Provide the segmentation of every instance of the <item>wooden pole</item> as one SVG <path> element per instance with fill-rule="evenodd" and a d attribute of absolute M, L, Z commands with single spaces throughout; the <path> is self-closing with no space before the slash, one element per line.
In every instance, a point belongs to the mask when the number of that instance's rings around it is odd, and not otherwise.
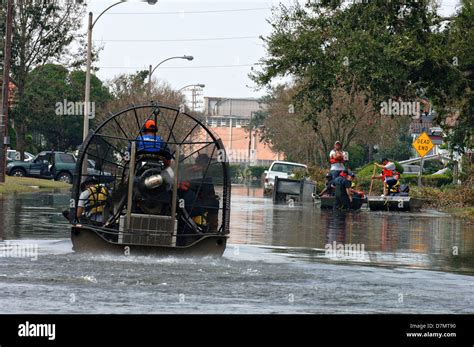
<path fill-rule="evenodd" d="M 418 176 L 418 186 L 421 187 L 422 185 L 422 180 L 423 164 L 424 164 L 423 157 L 421 157 L 420 160 L 420 168 Z"/>
<path fill-rule="evenodd" d="M 10 78 L 11 58 L 12 39 L 13 19 L 13 0 L 8 0 L 6 11 L 6 20 L 4 53 L 3 70 L 2 92 L 2 96 L 0 120 L 0 183 L 4 183 L 5 179 L 7 150 L 9 144 L 8 131 L 8 115 Z"/>
<path fill-rule="evenodd" d="M 374 167 L 372 177 L 371 175 L 371 182 L 369 191 L 368 196 L 371 196 L 372 189 L 373 185 L 373 181 L 374 179 L 372 178 L 375 174 L 376 168 L 376 166 L 374 162 Z"/>

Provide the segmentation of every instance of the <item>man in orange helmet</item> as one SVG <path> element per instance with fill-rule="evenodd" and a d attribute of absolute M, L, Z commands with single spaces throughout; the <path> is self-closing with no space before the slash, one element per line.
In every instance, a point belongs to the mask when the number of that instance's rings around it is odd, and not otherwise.
<path fill-rule="evenodd" d="M 158 153 L 164 157 L 165 161 L 165 167 L 171 166 L 170 165 L 172 157 L 169 148 L 167 144 L 160 136 L 156 134 L 157 130 L 156 121 L 150 119 L 145 122 L 141 134 L 138 135 L 136 139 L 136 147 L 137 153 L 141 152 L 152 153 Z"/>

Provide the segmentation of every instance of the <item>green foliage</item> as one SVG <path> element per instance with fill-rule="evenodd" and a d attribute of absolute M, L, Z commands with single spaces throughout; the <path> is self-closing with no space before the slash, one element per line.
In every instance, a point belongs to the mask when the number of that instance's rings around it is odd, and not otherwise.
<path fill-rule="evenodd" d="M 29 74 L 25 88 L 24 95 L 17 107 L 16 112 L 20 112 L 25 115 L 24 120 L 30 130 L 34 130 L 43 135 L 46 142 L 46 147 L 39 149 L 74 150 L 82 141 L 83 118 L 82 114 L 68 114 L 59 105 L 64 105 L 64 101 L 82 103 L 84 99 L 84 87 L 85 73 L 81 71 L 74 71 L 70 73 L 66 67 L 60 65 L 46 64 L 35 69 Z M 98 77 L 92 76 L 91 81 L 91 100 L 96 103 L 95 112 L 99 111 L 104 102 L 111 98 Z"/>
<path fill-rule="evenodd" d="M 355 121 L 356 109 L 351 107 L 341 116 L 334 112 L 334 106 L 339 99 L 334 91 L 345 90 L 352 103 L 355 95 L 364 95 L 375 113 L 380 102 L 390 100 L 414 101 L 427 96 L 437 112 L 436 121 L 446 129 L 450 129 L 450 122 L 446 119 L 455 111 L 459 111 L 458 125 L 452 128 L 448 137 L 453 149 L 462 149 L 474 146 L 472 142 L 474 127 L 474 44 L 474 4 L 468 0 L 461 0 L 461 9 L 450 22 L 440 18 L 430 0 L 405 2 L 373 1 L 348 4 L 342 1 L 307 1 L 304 6 L 296 2 L 293 6 L 279 5 L 269 21 L 273 28 L 272 34 L 264 38 L 268 55 L 261 60 L 261 70 L 253 72 L 252 78 L 260 86 L 268 86 L 277 78 L 292 78 L 296 92 L 293 103 L 319 136 L 324 120 L 345 125 L 333 127 L 333 137 L 337 137 L 347 145 L 357 130 L 345 127 Z M 410 154 L 409 138 L 405 132 L 398 129 L 385 129 L 394 132 L 393 137 L 399 139 L 383 149 L 385 154 L 397 160 L 407 159 Z M 369 124 L 365 133 L 374 128 L 377 124 Z M 329 149 L 327 143 L 322 143 L 324 153 Z M 320 114 L 327 114 L 323 120 Z"/>
<path fill-rule="evenodd" d="M 421 198 L 427 200 L 429 205 L 440 208 L 441 207 L 446 208 L 450 207 L 452 208 L 456 207 L 457 208 L 474 207 L 474 184 L 467 184 L 469 185 L 451 186 L 448 185 L 440 188 L 438 187 L 425 186 L 421 187 L 414 186 L 410 188 L 410 196 Z"/>
<path fill-rule="evenodd" d="M 444 164 L 440 161 L 431 160 L 424 163 L 423 168 L 423 174 L 432 174 L 444 168 L 445 167 Z"/>
<path fill-rule="evenodd" d="M 374 162 L 367 164 L 361 168 L 356 172 L 357 176 L 358 177 L 365 178 L 369 178 L 372 176 L 374 168 Z M 404 170 L 402 165 L 395 161 L 394 163 L 396 167 L 397 172 L 398 172 L 403 175 Z M 382 169 L 377 167 L 376 171 L 375 172 L 376 176 L 382 172 Z"/>
<path fill-rule="evenodd" d="M 236 181 L 250 180 L 254 179 L 260 181 L 262 177 L 265 170 L 269 170 L 267 166 L 247 166 L 239 164 L 230 164 L 229 167 L 230 176 L 233 181 L 238 180 Z"/>
<path fill-rule="evenodd" d="M 436 175 L 422 175 L 421 181 L 423 186 L 437 187 L 441 187 L 452 183 L 452 176 L 445 174 L 438 174 Z M 401 177 L 401 183 L 411 185 L 409 186 L 414 186 L 418 184 L 418 175 L 414 174 L 402 174 Z"/>
<path fill-rule="evenodd" d="M 358 144 L 351 146 L 346 150 L 349 154 L 349 159 L 348 166 L 352 169 L 359 167 L 365 163 L 365 159 L 366 149 L 361 145 L 356 145 Z"/>
<path fill-rule="evenodd" d="M 35 1 L 15 0 L 13 24 L 11 73 L 16 85 L 17 106 L 12 109 L 11 116 L 14 120 L 17 139 L 17 149 L 21 152 L 25 150 L 27 145 L 26 136 L 31 131 L 30 126 L 37 127 L 44 121 L 40 116 L 40 108 L 46 105 L 46 100 L 41 100 L 41 95 L 50 100 L 52 90 L 60 90 L 63 83 L 62 73 L 61 69 L 49 69 L 50 76 L 54 81 L 53 85 L 43 84 L 44 91 L 36 87 L 28 91 L 34 81 L 29 74 L 35 69 L 40 69 L 46 64 L 53 62 L 60 62 L 75 66 L 78 62 L 77 58 L 85 56 L 80 51 L 85 47 L 81 43 L 84 33 L 79 32 L 82 27 L 82 22 L 86 5 L 78 1 Z M 79 53 L 69 46 L 75 40 L 79 41 Z M 45 128 L 52 123 L 45 119 Z M 61 133 L 60 137 L 69 135 Z M 48 117 L 49 113 L 42 115 Z"/>
<path fill-rule="evenodd" d="M 252 176 L 258 178 L 256 179 L 260 179 L 262 176 L 265 170 L 268 170 L 269 167 L 267 166 L 250 166 L 250 172 Z"/>
<path fill-rule="evenodd" d="M 10 139 L 10 147 L 14 149 L 16 148 L 16 132 L 9 124 L 8 128 L 8 132 Z"/>

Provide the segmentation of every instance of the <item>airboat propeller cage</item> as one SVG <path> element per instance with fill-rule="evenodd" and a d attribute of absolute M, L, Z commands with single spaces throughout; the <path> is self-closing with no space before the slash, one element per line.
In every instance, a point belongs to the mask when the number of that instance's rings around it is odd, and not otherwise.
<path fill-rule="evenodd" d="M 229 234 L 230 200 L 230 182 L 228 162 L 222 141 L 200 120 L 196 117 L 181 111 L 180 108 L 153 102 L 149 104 L 132 105 L 114 114 L 109 114 L 95 130 L 91 130 L 79 151 L 73 183 L 71 206 L 71 222 L 74 222 L 80 194 L 80 184 L 88 177 L 93 176 L 110 191 L 111 201 L 110 215 L 104 221 L 105 227 L 116 224 L 128 214 L 163 214 L 172 217 L 171 206 L 174 200 L 176 211 L 176 220 L 179 221 L 178 214 L 186 215 L 189 220 L 197 216 L 216 216 L 212 229 L 204 232 Z M 146 120 L 154 120 L 157 126 L 156 135 L 161 138 L 161 144 L 150 147 L 143 133 Z M 148 206 L 165 206 L 167 195 L 169 200 L 170 209 L 163 207 L 160 213 Z M 182 183 L 186 187 L 192 186 L 190 190 L 178 190 Z M 166 166 L 168 155 L 173 161 L 170 166 Z M 83 163 L 88 163 L 87 173 L 83 172 Z M 130 195 L 130 179 L 132 179 L 132 194 Z M 131 148 L 136 148 L 135 153 L 131 153 Z M 135 156 L 135 162 L 131 163 L 131 158 Z M 202 158 L 210 159 L 205 163 Z M 146 146 L 140 147 L 144 142 Z M 96 117 L 99 121 L 101 116 Z"/>

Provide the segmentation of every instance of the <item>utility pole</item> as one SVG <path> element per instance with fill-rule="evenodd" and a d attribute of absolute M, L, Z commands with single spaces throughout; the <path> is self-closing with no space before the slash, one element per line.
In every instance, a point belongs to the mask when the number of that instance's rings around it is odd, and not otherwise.
<path fill-rule="evenodd" d="M 253 112 L 250 112 L 249 129 L 249 134 L 248 151 L 248 156 L 247 158 L 248 162 L 248 166 L 250 166 L 251 158 L 251 154 L 252 136 L 252 131 L 253 127 L 252 120 Z"/>
<path fill-rule="evenodd" d="M 192 90 L 191 107 L 193 113 L 195 111 L 197 99 L 197 90 L 195 86 L 192 89 Z"/>
<path fill-rule="evenodd" d="M 11 52 L 12 31 L 13 15 L 13 0 L 8 0 L 7 5 L 7 9 L 4 52 L 3 72 L 2 93 L 2 108 L 0 118 L 0 184 L 5 182 L 7 146 L 9 145 L 8 130 L 8 113 L 9 91 L 10 78 Z"/>

